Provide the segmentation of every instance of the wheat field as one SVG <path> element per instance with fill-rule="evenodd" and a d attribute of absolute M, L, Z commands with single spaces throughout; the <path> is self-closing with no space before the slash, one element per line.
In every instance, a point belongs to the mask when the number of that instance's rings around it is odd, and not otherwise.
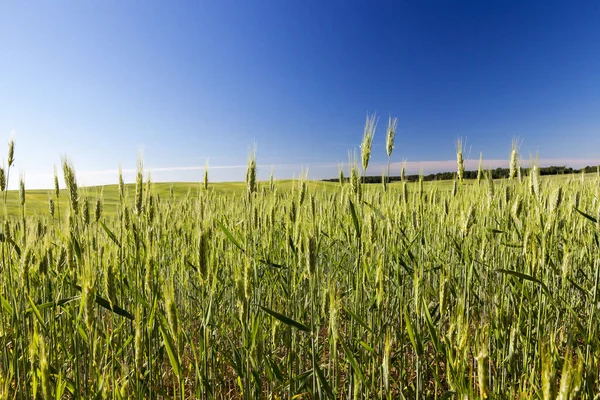
<path fill-rule="evenodd" d="M 456 182 L 362 184 L 356 155 L 350 178 L 339 183 L 256 181 L 256 155 L 251 155 L 245 184 L 213 184 L 208 181 L 181 185 L 155 184 L 146 179 L 140 161 L 135 185 L 118 184 L 103 188 L 77 188 L 76 170 L 65 159 L 62 170 L 67 190 L 26 191 L 3 192 L 4 211 L 0 237 L 0 398 L 144 399 L 149 398 L 247 399 L 372 398 L 389 399 L 466 398 L 598 398 L 599 376 L 600 176 L 593 175 L 541 178 L 534 167 L 528 176 L 515 169 L 512 179 L 494 181 L 482 170 L 478 180 L 463 180 L 460 173 L 462 149 L 460 145 Z M 366 170 L 370 156 L 363 153 L 360 161 Z M 4 182 L 10 178 L 10 154 Z M 365 132 L 369 152 L 372 132 Z M 393 138 L 386 143 L 390 157 Z"/>

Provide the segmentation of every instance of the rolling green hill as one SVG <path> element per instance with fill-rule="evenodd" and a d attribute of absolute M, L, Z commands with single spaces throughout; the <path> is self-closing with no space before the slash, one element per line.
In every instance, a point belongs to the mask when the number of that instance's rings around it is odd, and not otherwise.
<path fill-rule="evenodd" d="M 48 189 L 41 189 L 25 190 L 25 213 L 29 216 L 40 216 L 49 215 L 49 199 L 53 198 L 55 202 L 56 215 L 63 215 L 67 207 L 68 193 L 65 189 L 61 189 L 58 202 L 54 196 L 54 190 Z M 116 215 L 117 207 L 119 200 L 117 184 L 111 185 L 84 187 L 80 188 L 80 199 L 87 199 L 91 210 L 93 210 L 97 198 L 101 199 L 103 215 L 108 216 Z M 151 183 L 153 193 L 163 198 L 173 195 L 175 199 L 181 199 L 188 195 L 195 195 L 199 191 L 204 190 L 201 183 L 187 182 L 161 182 L 159 183 Z M 246 184 L 242 182 L 219 182 L 209 184 L 209 190 L 224 194 L 240 194 L 246 190 Z M 6 209 L 8 215 L 21 215 L 19 190 L 11 190 L 7 192 Z M 424 181 L 424 188 L 428 190 L 435 186 L 438 190 L 452 190 L 453 180 Z M 310 190 L 332 190 L 339 186 L 338 182 L 316 181 L 307 181 Z M 545 176 L 541 177 L 542 180 L 564 181 L 575 179 L 581 179 L 581 174 L 563 174 L 565 175 Z M 298 180 L 280 180 L 275 182 L 276 190 L 291 190 L 298 185 Z M 126 197 L 131 204 L 135 193 L 135 184 L 125 184 Z M 403 182 L 393 182 L 389 184 L 390 190 L 399 190 Z M 381 189 L 381 184 L 369 184 L 365 186 L 367 190 L 377 190 Z M 462 185 L 467 186 L 477 184 L 475 179 L 464 180 Z M 265 181 L 259 184 L 259 190 L 268 190 L 269 182 Z M 585 179 L 595 178 L 598 174 L 590 173 L 585 175 Z M 4 209 L 4 193 L 0 198 L 0 209 Z M 409 188 L 419 183 L 413 182 L 408 182 Z M 497 183 L 503 179 L 496 179 Z M 148 184 L 144 183 L 144 190 Z"/>

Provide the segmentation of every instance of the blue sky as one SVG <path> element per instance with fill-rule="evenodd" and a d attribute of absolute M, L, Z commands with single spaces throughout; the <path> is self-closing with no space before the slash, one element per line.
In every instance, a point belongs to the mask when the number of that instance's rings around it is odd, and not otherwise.
<path fill-rule="evenodd" d="M 155 181 L 201 180 L 204 166 L 208 159 L 210 180 L 242 180 L 249 149 L 256 143 L 260 177 L 266 178 L 273 167 L 276 178 L 297 177 L 307 167 L 311 178 L 336 177 L 338 163 L 348 162 L 348 152 L 360 145 L 366 112 L 376 112 L 380 116 L 369 173 L 380 174 L 385 162 L 385 127 L 389 114 L 399 118 L 394 161 L 408 160 L 411 169 L 429 171 L 454 168 L 456 138 L 463 137 L 474 161 L 482 151 L 488 167 L 507 161 L 513 136 L 522 138 L 521 154 L 525 160 L 537 152 L 545 162 L 575 165 L 600 163 L 600 1 L 504 1 L 402 1 L 384 2 L 259 0 L 255 1 L 6 1 L 0 2 L 0 139 L 9 140 L 12 131 L 16 139 L 16 168 L 24 173 L 27 187 L 50 187 L 53 169 L 65 154 L 74 162 L 80 184 L 116 183 L 120 163 L 130 180 L 140 148 Z"/>

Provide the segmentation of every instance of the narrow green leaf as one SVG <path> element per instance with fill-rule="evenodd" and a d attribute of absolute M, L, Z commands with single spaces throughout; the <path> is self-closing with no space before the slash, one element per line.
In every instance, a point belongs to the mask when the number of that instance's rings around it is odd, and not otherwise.
<path fill-rule="evenodd" d="M 4 235 L 5 234 L 0 232 L 0 242 L 4 242 L 6 241 L 12 245 L 15 249 L 16 251 L 19 256 L 21 255 L 21 251 L 20 248 L 13 239 L 9 237 L 8 238 Z"/>
<path fill-rule="evenodd" d="M 354 204 L 350 199 L 349 201 L 349 205 L 352 218 L 357 236 L 360 237 L 361 235 L 361 231 L 360 226 L 355 208 Z"/>
<path fill-rule="evenodd" d="M 319 365 L 315 363 L 315 368 L 319 382 L 322 388 L 324 389 L 325 393 L 329 399 L 333 399 L 336 397 L 335 396 L 331 388 L 331 387 L 326 379 L 324 374 Z"/>
<path fill-rule="evenodd" d="M 343 343 L 345 342 L 340 342 L 342 346 L 345 356 L 359 378 L 362 383 L 364 380 L 364 374 L 359 365 L 354 355 L 350 349 Z"/>
<path fill-rule="evenodd" d="M 11 238 L 9 238 L 8 242 L 13 246 L 16 252 L 19 257 L 21 256 L 21 250 L 20 248 L 15 241 Z"/>
<path fill-rule="evenodd" d="M 404 316 L 405 322 L 409 336 L 409 338 L 418 356 L 423 356 L 423 348 L 420 339 L 414 330 L 407 309 L 404 309 Z"/>
<path fill-rule="evenodd" d="M 13 311 L 12 307 L 10 305 L 7 300 L 3 297 L 1 293 L 0 294 L 0 302 L 2 306 L 6 311 L 8 314 L 12 315 Z"/>
<path fill-rule="evenodd" d="M 77 259 L 80 263 L 82 260 L 82 252 L 81 247 L 78 241 L 73 232 L 71 232 L 70 239 L 71 245 Z"/>
<path fill-rule="evenodd" d="M 276 379 L 280 382 L 284 380 L 284 377 L 280 369 L 274 360 L 270 357 L 265 357 L 266 360 Z"/>
<path fill-rule="evenodd" d="M 147 329 L 152 330 L 153 328 L 156 315 L 158 297 L 157 295 L 154 299 L 151 311 L 149 316 L 147 320 Z"/>
<path fill-rule="evenodd" d="M 375 354 L 375 350 L 365 342 L 363 341 L 359 341 L 359 344 L 365 349 L 369 352 L 373 354 Z"/>
<path fill-rule="evenodd" d="M 442 353 L 442 349 L 441 344 L 439 338 L 437 334 L 437 330 L 434 325 L 433 321 L 428 308 L 426 304 L 423 304 L 423 309 L 425 313 L 426 322 L 428 327 L 429 332 L 434 345 L 435 350 L 439 353 Z"/>
<path fill-rule="evenodd" d="M 382 220 L 386 220 L 386 218 L 384 215 L 378 208 L 371 204 L 365 201 L 363 201 L 363 203 L 371 208 L 375 214 L 376 215 Z"/>
<path fill-rule="evenodd" d="M 504 242 L 499 243 L 507 247 L 520 248 L 524 247 L 523 246 L 522 244 L 510 243 Z"/>
<path fill-rule="evenodd" d="M 26 297 L 29 303 L 34 314 L 38 320 L 38 321 L 43 329 L 46 330 L 45 323 L 45 322 L 39 310 L 29 295 L 27 293 Z"/>
<path fill-rule="evenodd" d="M 216 222 L 220 228 L 225 234 L 230 241 L 239 249 L 243 252 L 245 252 L 244 248 L 243 248 L 239 242 L 227 228 L 221 221 L 217 220 Z"/>
<path fill-rule="evenodd" d="M 274 263 L 264 259 L 260 259 L 259 262 L 264 265 L 270 267 L 278 269 L 283 269 L 287 268 L 286 266 Z"/>
<path fill-rule="evenodd" d="M 212 314 L 213 298 L 213 296 L 210 296 L 209 305 L 206 313 L 204 317 L 204 326 L 208 326 L 210 322 Z"/>
<path fill-rule="evenodd" d="M 456 396 L 456 392 L 451 391 L 447 391 L 438 399 L 443 400 L 444 400 L 452 398 L 455 394 Z"/>
<path fill-rule="evenodd" d="M 119 348 L 114 354 L 118 357 L 123 351 L 127 350 L 127 349 L 129 345 L 133 340 L 134 339 L 134 335 L 132 334 L 131 333 Z"/>
<path fill-rule="evenodd" d="M 583 288 L 575 282 L 570 278 L 567 277 L 567 279 L 571 284 L 573 286 L 585 296 L 587 297 L 591 297 L 592 295 L 589 291 Z"/>
<path fill-rule="evenodd" d="M 530 281 L 538 284 L 549 297 L 552 300 L 554 300 L 549 290 L 545 284 L 543 282 L 536 278 L 526 274 L 519 272 L 511 270 L 501 269 L 497 269 L 497 273 L 498 272 L 514 276 L 520 278 L 520 279 Z"/>
<path fill-rule="evenodd" d="M 597 219 L 590 215 L 582 211 L 575 207 L 573 208 L 581 215 L 594 223 L 598 222 L 597 221 Z"/>
<path fill-rule="evenodd" d="M 111 311 L 119 315 L 129 319 L 133 321 L 136 318 L 132 314 L 120 307 L 115 305 L 111 305 L 109 301 L 97 295 L 95 297 L 95 302 L 99 305 L 106 309 Z M 78 285 L 72 284 L 77 290 L 81 291 L 83 289 Z"/>
<path fill-rule="evenodd" d="M 372 329 L 367 325 L 363 319 L 362 319 L 356 314 L 353 311 L 346 307 L 344 307 L 344 309 L 357 323 L 370 332 L 372 332 Z"/>
<path fill-rule="evenodd" d="M 77 324 L 77 330 L 80 335 L 87 345 L 88 343 L 89 345 L 88 336 L 85 329 L 83 328 L 82 324 L 78 323 Z"/>
<path fill-rule="evenodd" d="M 307 326 L 288 317 L 284 315 L 274 311 L 262 306 L 260 306 L 261 309 L 270 315 L 279 320 L 287 325 L 292 326 L 302 331 L 309 332 L 310 328 Z"/>
<path fill-rule="evenodd" d="M 103 229 L 107 234 L 112 241 L 119 247 L 121 247 L 121 245 L 115 234 L 109 229 L 103 221 L 99 220 L 98 222 L 99 222 Z"/>
<path fill-rule="evenodd" d="M 113 312 L 121 316 L 129 319 L 133 321 L 135 318 L 132 314 L 120 307 L 116 305 L 111 305 L 109 301 L 97 295 L 96 294 L 95 302 L 104 308 Z"/>
<path fill-rule="evenodd" d="M 56 301 L 38 304 L 35 305 L 38 310 L 42 310 L 59 306 L 61 306 L 75 300 L 79 300 L 80 296 L 76 296 L 68 298 L 67 298 Z M 34 312 L 33 308 L 27 308 L 24 312 L 26 316 L 31 313 Z"/>
<path fill-rule="evenodd" d="M 71 393 L 71 395 L 75 396 L 76 392 L 75 384 L 74 384 L 72 380 L 65 377 L 57 373 L 51 373 L 51 375 L 50 376 L 57 380 L 57 386 L 56 392 L 61 394 L 63 393 L 65 388 Z M 56 397 L 58 398 L 62 398 L 62 396 L 60 397 Z M 59 385 L 58 384 L 60 384 L 60 388 L 58 387 Z"/>
<path fill-rule="evenodd" d="M 186 258 L 185 260 L 185 264 L 191 268 L 196 272 L 198 272 L 198 268 Z"/>
<path fill-rule="evenodd" d="M 163 338 L 163 339 L 168 356 L 170 362 L 173 369 L 173 371 L 178 378 L 181 378 L 181 367 L 179 359 L 170 333 L 166 332 L 164 328 L 162 323 L 159 324 L 159 329 Z"/>

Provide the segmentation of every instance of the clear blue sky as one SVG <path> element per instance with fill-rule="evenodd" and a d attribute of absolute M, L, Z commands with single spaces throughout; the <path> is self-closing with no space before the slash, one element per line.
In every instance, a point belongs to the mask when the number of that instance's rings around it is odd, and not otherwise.
<path fill-rule="evenodd" d="M 49 186 L 53 168 L 65 153 L 73 161 L 81 184 L 116 182 L 119 163 L 125 170 L 134 169 L 139 150 L 143 148 L 145 165 L 151 169 L 154 181 L 200 180 L 207 158 L 211 180 L 242 180 L 249 149 L 256 142 L 260 176 L 267 177 L 273 164 L 276 178 L 298 176 L 305 166 L 313 178 L 337 175 L 337 164 L 348 160 L 348 152 L 360 144 L 366 112 L 377 112 L 381 118 L 375 135 L 371 173 L 379 174 L 385 161 L 385 131 L 388 114 L 399 118 L 394 161 L 436 161 L 454 160 L 456 138 L 466 138 L 471 159 L 508 160 L 512 137 L 521 137 L 523 159 L 538 151 L 542 159 L 585 163 L 600 159 L 600 1 L 473 1 L 403 1 L 383 2 L 258 0 L 254 1 L 0 1 L 0 141 L 15 132 L 17 169 L 24 171 L 27 187 Z"/>

